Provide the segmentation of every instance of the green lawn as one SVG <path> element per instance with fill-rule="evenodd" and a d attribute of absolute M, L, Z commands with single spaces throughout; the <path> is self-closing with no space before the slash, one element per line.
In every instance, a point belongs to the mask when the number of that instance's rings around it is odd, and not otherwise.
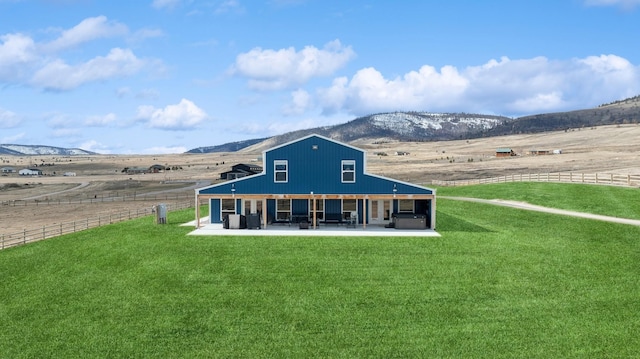
<path fill-rule="evenodd" d="M 168 225 L 155 225 L 151 217 L 139 219 L 0 251 L 0 357 L 5 358 L 122 358 L 159 357 L 164 358 L 363 357 L 396 358 L 417 357 L 485 358 L 634 357 L 640 352 L 640 227 L 558 216 L 475 203 L 438 200 L 438 230 L 443 237 L 418 238 L 216 237 L 185 236 L 192 229 L 174 224 L 193 220 L 193 211 L 171 212 Z"/>
<path fill-rule="evenodd" d="M 598 185 L 526 182 L 510 182 L 512 183 L 493 184 L 455 187 L 439 187 L 436 194 L 444 196 L 466 196 L 487 199 L 503 199 L 523 201 L 533 204 L 563 209 L 625 218 L 640 219 L 640 189 L 635 188 Z"/>

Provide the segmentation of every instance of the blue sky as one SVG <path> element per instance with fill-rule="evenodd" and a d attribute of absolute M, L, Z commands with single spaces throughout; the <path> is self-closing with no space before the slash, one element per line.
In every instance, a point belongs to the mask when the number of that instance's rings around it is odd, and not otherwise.
<path fill-rule="evenodd" d="M 640 0 L 450 0 L 446 1 L 326 0 L 138 0 L 134 1 L 76 0 L 0 0 L 0 143 L 77 147 L 106 154 L 147 154 L 180 153 L 193 148 L 274 135 L 293 130 L 342 123 L 363 115 L 394 111 L 460 112 L 516 116 L 587 108 L 640 94 Z"/>

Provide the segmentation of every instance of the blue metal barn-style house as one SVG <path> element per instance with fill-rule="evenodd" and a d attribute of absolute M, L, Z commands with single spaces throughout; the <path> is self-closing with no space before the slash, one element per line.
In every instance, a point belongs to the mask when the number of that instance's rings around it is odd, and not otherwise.
<path fill-rule="evenodd" d="M 424 219 L 424 229 L 435 229 L 435 190 L 421 186 L 367 173 L 365 151 L 319 135 L 310 135 L 263 152 L 263 171 L 258 174 L 202 188 L 196 190 L 196 223 L 200 223 L 199 204 L 208 201 L 210 223 L 223 223 L 226 216 L 235 214 L 252 215 L 260 220 L 262 228 L 274 223 L 309 222 L 313 227 L 325 223 L 356 223 L 365 227 L 369 225 L 389 225 L 396 217 L 418 215 Z"/>

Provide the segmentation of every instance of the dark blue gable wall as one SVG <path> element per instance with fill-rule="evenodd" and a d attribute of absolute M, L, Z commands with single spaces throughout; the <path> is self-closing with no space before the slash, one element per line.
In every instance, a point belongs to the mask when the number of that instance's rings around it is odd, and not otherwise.
<path fill-rule="evenodd" d="M 341 160 L 356 160 L 356 181 L 362 174 L 363 153 L 356 149 L 338 144 L 319 137 L 311 137 L 267 152 L 265 166 L 267 179 L 273 181 L 274 160 L 288 160 L 288 183 L 272 183 L 273 193 L 317 193 L 344 193 L 344 187 L 355 187 L 355 184 L 341 184 Z"/>
<path fill-rule="evenodd" d="M 201 194 L 263 194 L 308 194 L 312 192 L 316 194 L 393 194 L 395 189 L 397 194 L 432 194 L 431 190 L 417 186 L 363 173 L 364 159 L 364 152 L 355 148 L 334 142 L 321 137 L 313 136 L 267 151 L 265 155 L 264 173 L 221 184 L 200 190 Z M 356 160 L 356 183 L 341 183 L 341 160 Z M 274 160 L 288 160 L 288 183 L 274 183 Z"/>

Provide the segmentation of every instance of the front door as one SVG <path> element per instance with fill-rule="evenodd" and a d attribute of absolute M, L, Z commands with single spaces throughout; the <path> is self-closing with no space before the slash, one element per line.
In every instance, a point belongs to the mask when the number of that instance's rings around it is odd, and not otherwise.
<path fill-rule="evenodd" d="M 368 209 L 369 215 L 369 223 L 374 224 L 386 224 L 390 222 L 391 216 L 391 200 L 370 200 Z"/>

